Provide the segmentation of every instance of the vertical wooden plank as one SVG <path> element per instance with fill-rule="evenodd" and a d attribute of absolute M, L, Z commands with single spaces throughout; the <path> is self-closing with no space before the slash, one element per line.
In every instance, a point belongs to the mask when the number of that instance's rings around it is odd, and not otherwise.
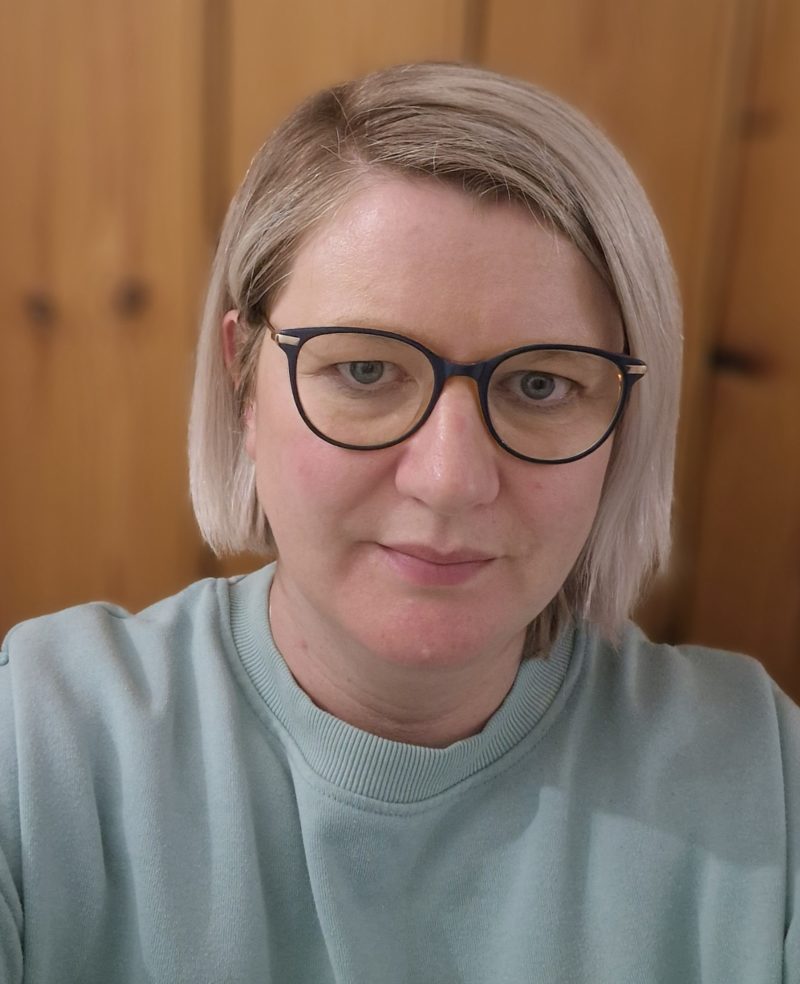
<path fill-rule="evenodd" d="M 696 584 L 689 628 L 692 635 L 718 645 L 746 651 L 761 658 L 775 677 L 796 699 L 800 699 L 800 317 L 796 291 L 798 260 L 797 231 L 800 226 L 800 193 L 796 184 L 800 164 L 800 8 L 791 0 L 764 0 L 758 62 L 744 137 L 744 165 L 735 241 L 718 343 L 717 364 Z"/>
<path fill-rule="evenodd" d="M 646 188 L 665 230 L 681 283 L 685 309 L 686 350 L 677 485 L 678 517 L 675 554 L 670 577 L 640 614 L 653 634 L 662 638 L 679 632 L 681 609 L 688 603 L 687 587 L 697 535 L 698 491 L 702 474 L 709 352 L 713 344 L 739 160 L 739 128 L 751 57 L 754 0 L 675 1 L 668 4 L 644 4 L 636 0 L 547 0 L 533 5 L 522 0 L 488 0 L 481 60 L 487 66 L 537 82 L 566 98 L 602 126 L 630 161 Z"/>
<path fill-rule="evenodd" d="M 93 597 L 107 597 L 137 608 L 195 577 L 201 552 L 188 503 L 185 455 L 185 424 L 201 270 L 206 259 L 200 216 L 202 22 L 190 2 L 128 4 L 120 0 L 33 0 L 26 4 L 4 5 L 0 25 L 1 111 L 15 142 L 8 177 L 0 188 L 4 263 L 0 275 L 0 366 L 0 435 L 3 583 L 0 598 L 0 630 L 21 617 Z"/>

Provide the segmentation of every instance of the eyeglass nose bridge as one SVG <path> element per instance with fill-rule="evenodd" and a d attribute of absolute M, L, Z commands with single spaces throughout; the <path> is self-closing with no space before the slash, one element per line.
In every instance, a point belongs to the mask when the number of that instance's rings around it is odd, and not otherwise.
<path fill-rule="evenodd" d="M 434 372 L 434 383 L 428 407 L 414 430 L 420 429 L 432 414 L 448 380 L 457 377 L 464 377 L 475 381 L 483 422 L 490 436 L 497 442 L 503 445 L 492 423 L 488 403 L 488 383 L 494 368 L 502 359 L 493 359 L 469 363 L 454 362 L 429 352 L 428 357 L 432 364 Z"/>
<path fill-rule="evenodd" d="M 480 389 L 483 382 L 488 379 L 495 360 L 484 361 L 471 363 L 462 363 L 454 362 L 441 358 L 438 367 L 442 385 L 450 378 L 462 376 L 473 379 Z"/>

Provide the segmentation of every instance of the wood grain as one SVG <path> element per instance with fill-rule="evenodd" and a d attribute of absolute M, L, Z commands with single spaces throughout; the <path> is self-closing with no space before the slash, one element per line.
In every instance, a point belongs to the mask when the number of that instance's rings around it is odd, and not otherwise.
<path fill-rule="evenodd" d="M 0 629 L 23 617 L 98 596 L 138 607 L 195 578 L 201 552 L 186 494 L 185 424 L 200 275 L 206 258 L 199 227 L 200 95 L 201 48 L 193 5 L 186 3 L 62 2 L 37 0 L 3 7 L 0 47 L 2 116 L 15 141 L 1 188 L 4 263 L 0 265 L 1 336 L 0 437 L 3 582 L 0 594 Z"/>
<path fill-rule="evenodd" d="M 791 0 L 767 0 L 762 9 L 762 30 L 751 100 L 743 129 L 744 159 L 734 247 L 719 334 L 720 366 L 715 375 L 698 559 L 688 631 L 703 641 L 757 655 L 785 688 L 800 700 L 800 309 L 797 302 L 798 247 L 797 231 L 800 226 L 800 192 L 796 181 L 800 166 L 800 8 Z"/>

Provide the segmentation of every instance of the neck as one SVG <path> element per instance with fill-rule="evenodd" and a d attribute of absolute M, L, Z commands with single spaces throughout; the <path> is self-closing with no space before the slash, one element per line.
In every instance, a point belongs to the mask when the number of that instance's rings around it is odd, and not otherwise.
<path fill-rule="evenodd" d="M 288 597 L 276 572 L 269 600 L 271 631 L 276 644 L 297 684 L 319 708 L 364 731 L 396 741 L 431 747 L 444 747 L 480 732 L 512 688 L 519 666 L 523 637 L 515 636 L 495 651 L 457 666 L 440 666 L 430 659 L 424 665 L 391 663 L 363 650 L 350 639 L 342 638 L 334 626 L 321 622 L 313 607 L 294 596 Z"/>

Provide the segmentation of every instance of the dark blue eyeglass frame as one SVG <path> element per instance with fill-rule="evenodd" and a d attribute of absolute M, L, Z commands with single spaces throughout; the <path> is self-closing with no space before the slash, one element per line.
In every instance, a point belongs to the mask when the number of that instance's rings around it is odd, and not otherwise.
<path fill-rule="evenodd" d="M 632 387 L 647 372 L 647 366 L 641 359 L 596 348 L 566 344 L 535 344 L 514 348 L 489 359 L 471 363 L 458 363 L 443 358 L 415 340 L 401 334 L 377 329 L 338 326 L 297 328 L 278 330 L 267 322 L 266 326 L 272 339 L 285 352 L 288 362 L 291 388 L 296 406 L 303 420 L 312 432 L 328 443 L 349 450 L 379 450 L 397 445 L 417 432 L 425 423 L 431 414 L 448 379 L 458 376 L 468 377 L 476 382 L 483 419 L 490 433 L 499 446 L 517 458 L 534 463 L 549 464 L 565 464 L 588 456 L 600 447 L 609 437 L 617 425 L 627 404 Z M 359 334 L 383 337 L 406 343 L 421 352 L 428 360 L 434 371 L 434 383 L 429 403 L 418 421 L 404 434 L 390 441 L 375 445 L 355 445 L 338 441 L 321 432 L 307 416 L 298 391 L 296 372 L 299 353 L 305 343 L 316 336 L 338 333 Z M 620 373 L 622 388 L 616 410 L 610 423 L 603 435 L 586 450 L 566 458 L 544 459 L 527 456 L 507 445 L 497 433 L 492 422 L 488 402 L 489 383 L 495 368 L 509 358 L 525 352 L 542 350 L 586 353 L 610 361 Z"/>

